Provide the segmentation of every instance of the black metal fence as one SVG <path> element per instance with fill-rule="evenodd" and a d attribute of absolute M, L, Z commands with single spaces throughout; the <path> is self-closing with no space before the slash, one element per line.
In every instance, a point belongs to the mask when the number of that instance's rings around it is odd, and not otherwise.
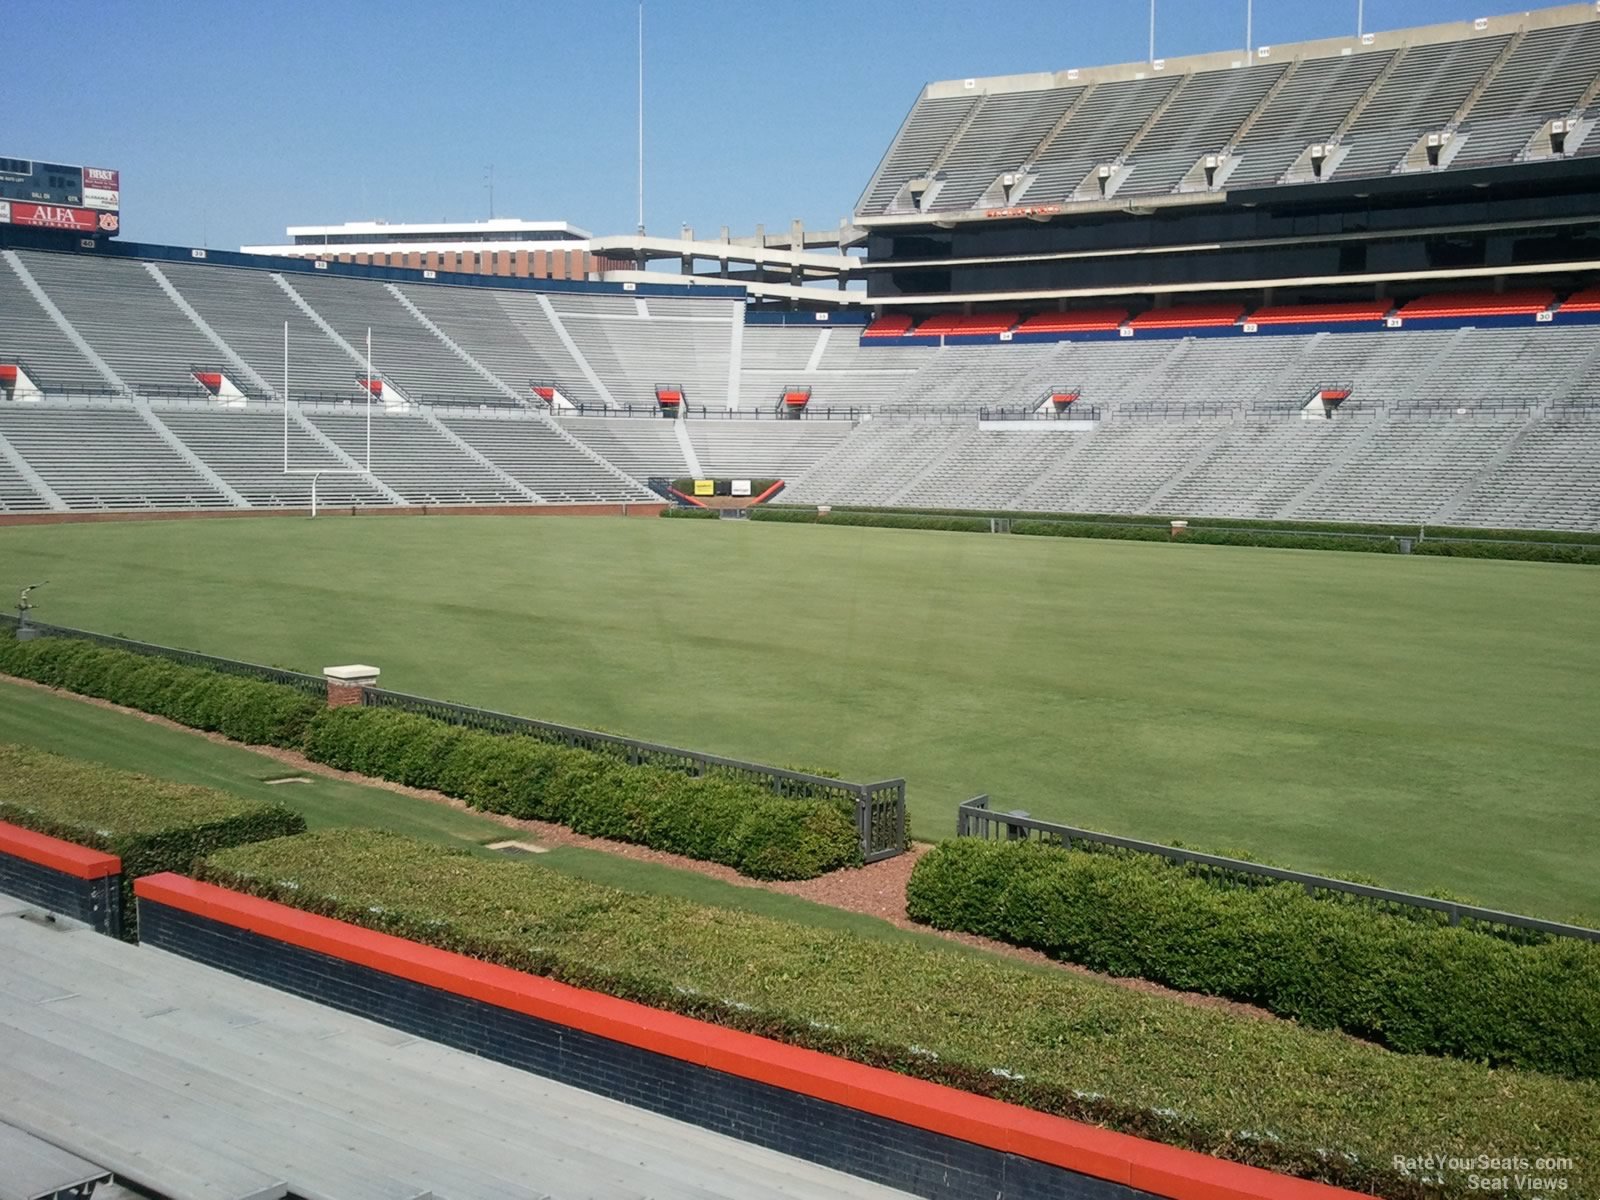
<path fill-rule="evenodd" d="M 364 688 L 363 706 L 397 709 L 452 724 L 494 733 L 523 735 L 574 748 L 615 756 L 633 765 L 647 765 L 697 776 L 720 776 L 752 783 L 789 797 L 839 800 L 853 807 L 864 862 L 870 863 L 897 855 L 905 849 L 905 780 L 896 779 L 864 784 L 721 757 L 600 732 L 376 688 Z"/>
<path fill-rule="evenodd" d="M 205 668 L 215 671 L 289 686 L 311 695 L 326 696 L 326 682 L 321 675 L 311 675 L 279 668 L 255 664 L 78 629 L 47 624 L 30 619 L 24 623 L 38 636 L 74 638 L 121 650 Z M 16 615 L 0 614 L 0 628 L 15 630 L 23 623 Z"/>
<path fill-rule="evenodd" d="M 504 734 L 518 734 L 622 758 L 632 765 L 648 765 L 700 776 L 721 776 L 753 783 L 788 797 L 838 800 L 853 808 L 863 859 L 868 864 L 903 853 L 906 844 L 905 779 L 860 783 L 716 756 L 610 734 L 375 688 L 363 688 L 363 706 L 393 708 L 461 726 Z M 326 696 L 328 682 L 322 677 L 67 627 L 51 625 L 0 612 L 0 630 L 15 630 L 24 622 L 36 636 L 75 638 L 118 649 L 288 686 L 318 697 Z"/>
<path fill-rule="evenodd" d="M 1156 856 L 1194 868 L 1223 881 L 1243 884 L 1285 882 L 1300 885 L 1312 897 L 1322 894 L 1357 900 L 1396 912 L 1419 914 L 1430 912 L 1444 915 L 1452 927 L 1465 921 L 1515 931 L 1600 942 L 1600 930 L 1367 885 L 1073 827 L 1032 818 L 1024 812 L 999 812 L 990 809 L 990 797 L 983 794 L 959 805 L 956 836 L 1012 841 L 1037 840 L 1070 849 L 1076 844 L 1085 849 L 1113 849 Z"/>

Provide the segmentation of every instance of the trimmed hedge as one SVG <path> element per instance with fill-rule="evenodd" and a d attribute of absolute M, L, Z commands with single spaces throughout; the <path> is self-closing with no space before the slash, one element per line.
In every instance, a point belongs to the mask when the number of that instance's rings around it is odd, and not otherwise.
<path fill-rule="evenodd" d="M 1179 512 L 1151 514 L 1112 514 L 992 509 L 922 508 L 841 504 L 835 507 L 843 511 L 921 515 L 977 516 L 1100 524 L 1166 524 L 1173 519 L 1183 519 L 1208 528 L 1225 528 L 1295 532 L 1326 532 L 1418 538 L 1420 530 L 1428 537 L 1591 544 L 1600 539 L 1600 533 L 1575 531 L 1462 527 L 1408 523 L 1375 523 L 1211 517 Z M 813 506 L 787 505 L 792 511 L 815 511 Z"/>
<path fill-rule="evenodd" d="M 1445 1055 L 1574 1077 L 1600 1078 L 1600 946 L 1563 938 L 1519 944 L 1476 929 L 1449 926 L 1440 914 L 1388 915 L 1358 900 L 1316 899 L 1290 882 L 1229 886 L 1150 855 L 1065 850 L 1046 844 L 960 839 L 942 844 L 917 862 L 908 885 L 908 913 L 914 920 L 1029 947 L 1097 970 L 1247 1002 L 1316 1027 L 1345 1030 L 1407 1054 Z"/>
<path fill-rule="evenodd" d="M 1084 977 L 921 943 L 870 939 L 667 897 L 632 893 L 565 876 L 532 863 L 457 852 L 377 832 L 340 830 L 225 850 L 202 865 L 202 877 L 252 894 L 570 983 L 1047 1111 L 1232 1159 L 1406 1200 L 1468 1196 L 1463 1172 L 1436 1186 L 1395 1168 L 1395 1154 L 1571 1156 L 1571 1190 L 1578 1195 L 1600 1159 L 1600 1085 L 1443 1059 L 1403 1056 L 1340 1035 L 1150 995 Z"/>
<path fill-rule="evenodd" d="M 1269 547 L 1388 554 L 1398 553 L 1398 543 L 1392 540 L 1355 536 L 1234 529 L 1219 529 L 1191 525 L 1181 536 L 1173 537 L 1169 529 L 1110 524 L 1024 520 L 1012 522 L 1011 533 L 1032 536 L 1076 537 L 1218 545 Z"/>
<path fill-rule="evenodd" d="M 753 519 L 795 523 L 923 529 L 988 533 L 990 517 L 1010 519 L 1012 534 L 1023 535 L 1304 549 L 1383 554 L 1399 554 L 1398 537 L 1418 538 L 1418 527 L 1317 522 L 1247 521 L 1234 519 L 1190 518 L 1186 533 L 1172 537 L 1167 518 L 1153 515 L 1085 515 L 988 511 L 978 514 L 956 510 L 924 510 L 840 507 L 823 516 L 812 507 L 766 507 L 751 513 Z M 1562 543 L 1600 540 L 1600 535 L 1539 531 L 1439 529 L 1426 540 L 1414 541 L 1414 554 L 1600 565 L 1600 549 Z"/>
<path fill-rule="evenodd" d="M 719 519 L 720 511 L 714 508 L 672 505 L 661 509 L 660 516 L 669 518 L 708 519 Z"/>
<path fill-rule="evenodd" d="M 834 511 L 824 516 L 812 509 L 774 508 L 764 506 L 752 510 L 749 518 L 753 520 L 830 525 L 843 525 L 972 532 L 989 532 L 989 518 L 927 514 L 904 514 Z"/>
<path fill-rule="evenodd" d="M 312 718 L 323 706 L 320 701 L 294 688 L 99 645 L 83 639 L 48 637 L 19 642 L 13 635 L 0 635 L 0 671 L 166 717 L 191 728 L 220 732 L 231 739 L 255 745 L 298 747 Z"/>
<path fill-rule="evenodd" d="M 1398 553 L 1397 543 L 1380 539 L 1326 535 L 1296 535 L 1289 530 L 1281 533 L 1192 527 L 1180 538 L 1172 538 L 1168 528 L 1112 522 L 1012 518 L 1011 534 L 1022 535 L 1164 542 L 1173 541 L 1200 544 L 1262 546 L 1381 553 Z M 787 508 L 754 510 L 750 518 L 778 522 L 990 533 L 990 516 L 974 516 L 834 510 L 825 516 L 808 509 Z"/>
<path fill-rule="evenodd" d="M 624 758 L 545 742 L 531 737 L 481 732 L 398 711 L 352 706 L 321 711 L 308 728 L 304 746 L 310 758 L 328 765 L 413 786 L 438 790 L 486 811 L 558 823 L 585 834 L 630 842 L 731 866 L 749 876 L 767 879 L 807 879 L 861 861 L 853 808 L 834 800 L 781 797 L 758 785 L 715 774 L 697 778 L 662 768 L 629 765 Z"/>
<path fill-rule="evenodd" d="M 1595 565 L 1600 565 L 1600 549 L 1589 547 L 1556 543 L 1527 544 L 1494 542 L 1478 540 L 1446 541 L 1435 538 L 1417 543 L 1414 553 L 1432 556 L 1462 557 L 1480 559 L 1502 559 Z M 1600 543 L 1600 534 L 1590 535 Z"/>
<path fill-rule="evenodd" d="M 136 941 L 136 920 L 131 887 L 134 878 L 164 871 L 189 872 L 198 860 L 218 849 L 300 833 L 306 829 L 304 818 L 289 809 L 198 786 L 186 785 L 74 760 L 36 749 L 0 743 L 0 820 L 67 841 L 118 855 L 123 863 L 123 937 Z"/>

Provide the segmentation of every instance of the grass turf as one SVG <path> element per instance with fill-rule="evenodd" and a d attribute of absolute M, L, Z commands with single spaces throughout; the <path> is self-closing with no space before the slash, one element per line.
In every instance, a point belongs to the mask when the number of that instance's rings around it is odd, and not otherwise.
<path fill-rule="evenodd" d="M 0 529 L 6 585 L 48 578 L 39 618 L 311 671 L 329 663 L 376 662 L 390 687 L 775 763 L 830 768 L 857 779 L 907 775 L 918 835 L 944 836 L 960 799 L 987 791 L 998 806 L 1139 837 L 1234 850 L 1305 869 L 1370 875 L 1393 887 L 1451 890 L 1497 906 L 1558 917 L 1600 915 L 1593 763 L 1599 761 L 1600 571 L 1558 565 L 734 523 L 433 517 L 112 524 Z"/>

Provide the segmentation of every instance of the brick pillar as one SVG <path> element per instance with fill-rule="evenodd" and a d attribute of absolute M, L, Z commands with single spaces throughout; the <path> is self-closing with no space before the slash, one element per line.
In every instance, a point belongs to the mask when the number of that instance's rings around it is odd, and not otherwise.
<path fill-rule="evenodd" d="M 323 672 L 327 687 L 327 707 L 336 708 L 361 704 L 363 688 L 376 686 L 380 672 L 378 668 L 368 665 L 355 664 L 342 666 L 326 667 Z"/>

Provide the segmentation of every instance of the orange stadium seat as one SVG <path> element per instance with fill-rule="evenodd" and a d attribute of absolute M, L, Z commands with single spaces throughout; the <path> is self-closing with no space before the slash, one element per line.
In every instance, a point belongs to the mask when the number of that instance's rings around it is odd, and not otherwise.
<path fill-rule="evenodd" d="M 1203 305 L 1175 306 L 1170 308 L 1148 311 L 1132 319 L 1131 326 L 1136 329 L 1190 328 L 1221 327 L 1235 324 L 1244 313 L 1246 306 L 1236 301 Z"/>
<path fill-rule="evenodd" d="M 877 318 L 864 328 L 861 337 L 866 338 L 879 338 L 904 336 L 910 333 L 913 323 L 913 318 L 905 314 L 887 314 Z"/>
<path fill-rule="evenodd" d="M 1011 329 L 1017 322 L 1018 314 L 1014 312 L 1001 312 L 965 315 L 959 314 L 942 314 L 925 319 L 915 330 L 916 336 L 953 336 L 995 334 Z"/>
<path fill-rule="evenodd" d="M 1128 320 L 1129 313 L 1126 308 L 1106 307 L 1067 312 L 1056 312 L 1035 314 L 1023 321 L 1017 332 L 1023 333 L 1108 331 L 1116 329 Z"/>
<path fill-rule="evenodd" d="M 1257 324 L 1332 323 L 1384 320 L 1393 307 L 1393 301 L 1385 299 L 1356 301 L 1264 306 L 1249 315 L 1247 321 Z"/>
<path fill-rule="evenodd" d="M 1600 287 L 1591 287 L 1574 293 L 1561 303 L 1560 311 L 1570 313 L 1600 311 Z"/>
<path fill-rule="evenodd" d="M 1548 308 L 1555 298 L 1554 290 L 1530 288 L 1507 291 L 1503 293 L 1469 292 L 1431 294 L 1412 300 L 1400 308 L 1397 315 L 1402 318 L 1414 318 L 1518 315 L 1536 313 Z"/>

